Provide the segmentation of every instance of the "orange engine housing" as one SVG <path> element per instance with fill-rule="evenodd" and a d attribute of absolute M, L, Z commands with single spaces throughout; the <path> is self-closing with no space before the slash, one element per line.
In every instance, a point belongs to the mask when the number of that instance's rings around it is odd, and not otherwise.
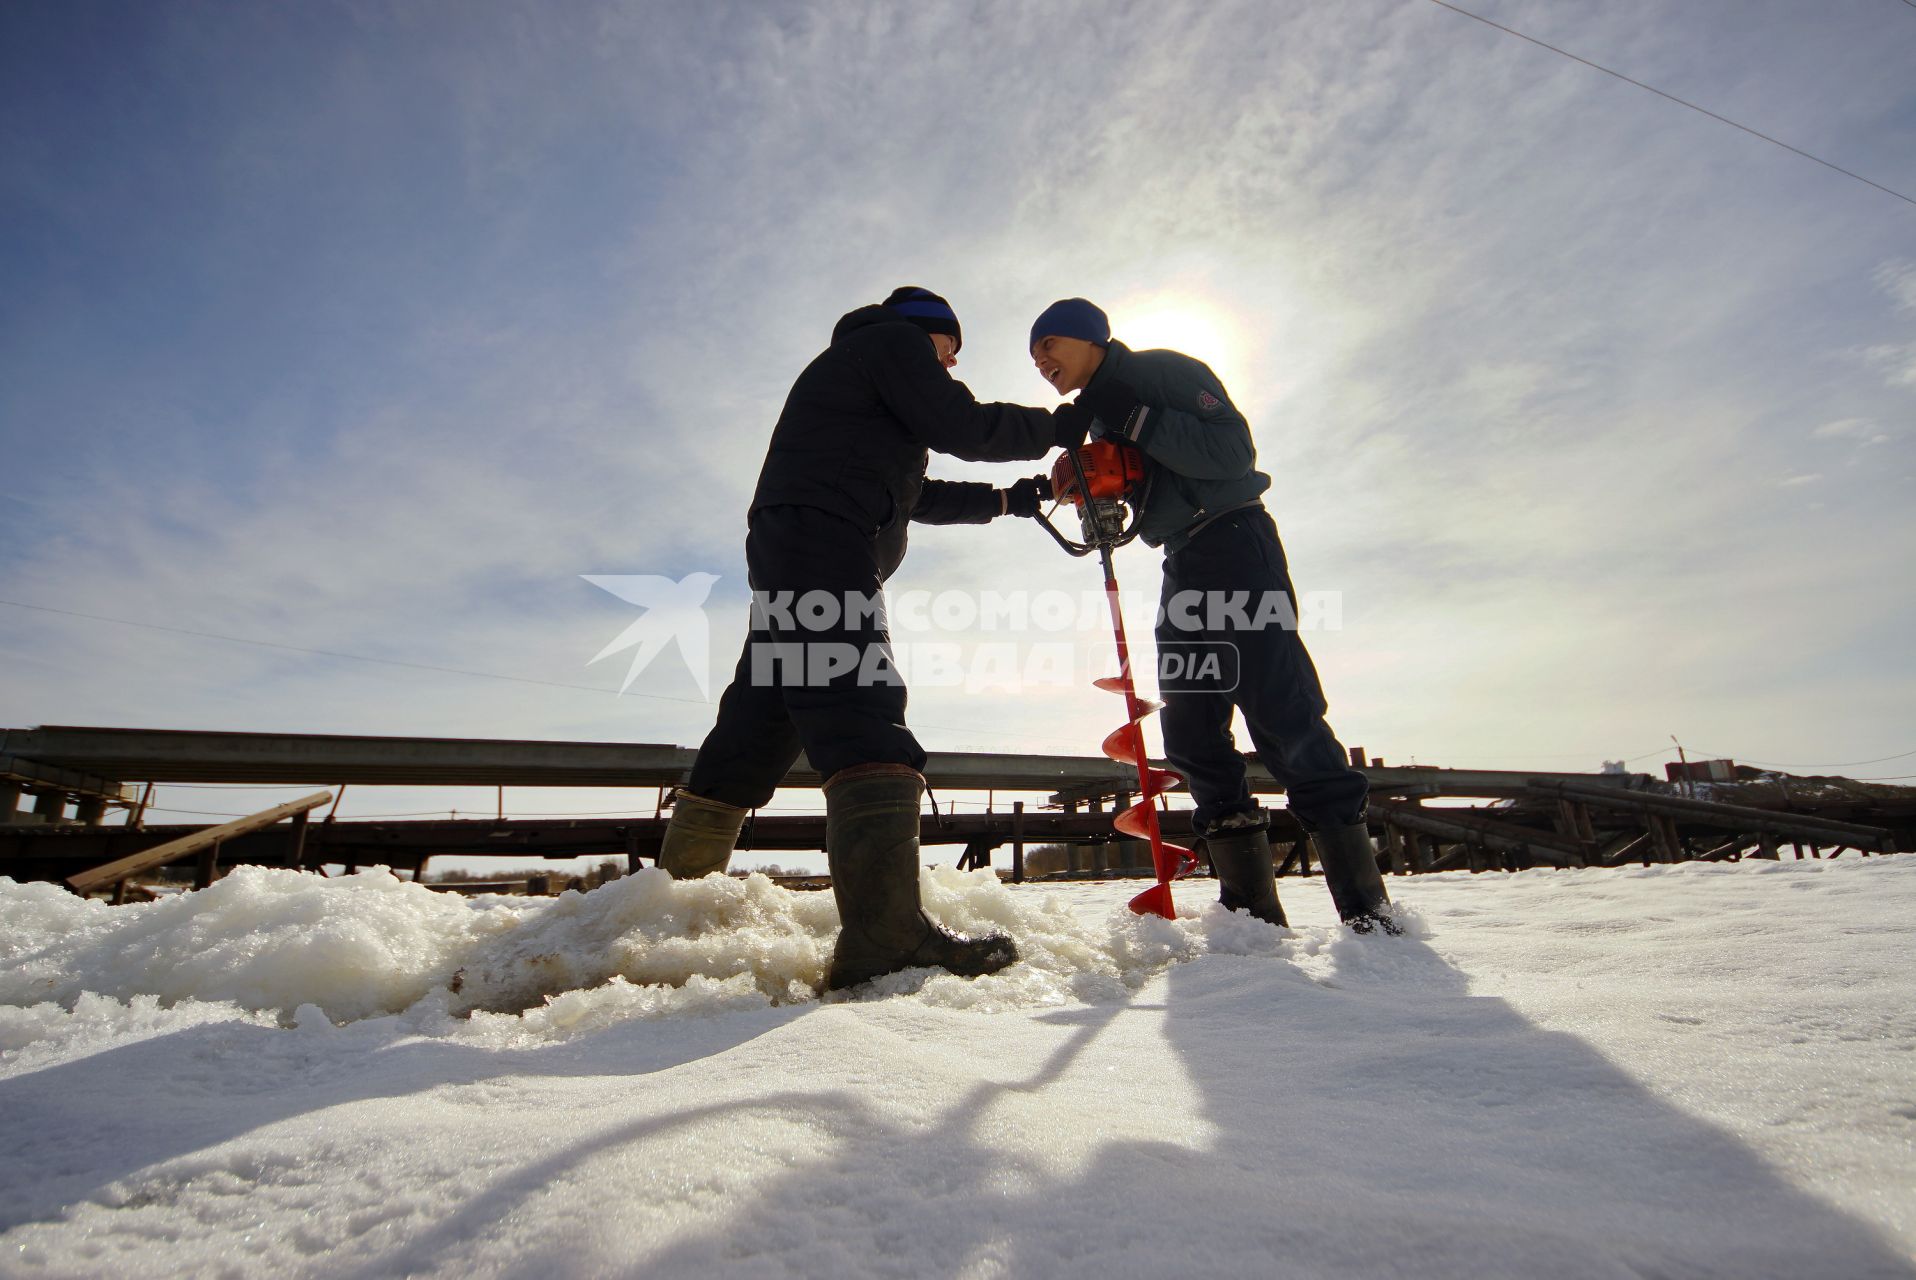
<path fill-rule="evenodd" d="M 1119 441 L 1099 440 L 1085 444 L 1077 452 L 1090 498 L 1094 501 L 1118 500 L 1128 495 L 1143 479 L 1144 471 L 1141 452 L 1133 445 Z M 1086 496 L 1079 492 L 1079 476 L 1070 454 L 1065 452 L 1054 464 L 1050 475 L 1054 500 L 1082 506 Z"/>

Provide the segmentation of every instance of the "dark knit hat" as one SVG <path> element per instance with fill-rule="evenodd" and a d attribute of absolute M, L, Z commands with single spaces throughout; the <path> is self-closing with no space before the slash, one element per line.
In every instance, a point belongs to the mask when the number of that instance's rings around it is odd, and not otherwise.
<path fill-rule="evenodd" d="M 882 305 L 922 328 L 929 333 L 950 335 L 956 341 L 954 350 L 962 348 L 962 333 L 954 311 L 945 299 L 924 288 L 912 286 L 901 286 L 885 299 Z"/>
<path fill-rule="evenodd" d="M 1027 349 L 1046 336 L 1059 336 L 1080 339 L 1102 346 L 1109 345 L 1110 329 L 1108 318 L 1102 310 L 1084 298 L 1068 298 L 1053 303 L 1042 312 L 1032 326 Z"/>

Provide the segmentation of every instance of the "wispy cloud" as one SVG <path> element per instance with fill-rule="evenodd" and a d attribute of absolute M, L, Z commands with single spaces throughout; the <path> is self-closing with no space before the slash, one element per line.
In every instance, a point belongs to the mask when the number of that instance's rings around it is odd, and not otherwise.
<path fill-rule="evenodd" d="M 1862 354 L 1867 362 L 1882 371 L 1888 385 L 1892 387 L 1916 387 L 1916 342 L 1880 344 L 1865 348 Z"/>
<path fill-rule="evenodd" d="M 1916 261 L 1905 259 L 1894 259 L 1880 265 L 1874 275 L 1875 283 L 1894 300 L 1899 310 L 1906 312 L 1916 312 Z"/>

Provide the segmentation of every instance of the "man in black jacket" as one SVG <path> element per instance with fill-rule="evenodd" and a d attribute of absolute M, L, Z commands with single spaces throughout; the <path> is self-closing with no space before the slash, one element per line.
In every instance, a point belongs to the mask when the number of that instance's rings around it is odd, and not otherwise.
<path fill-rule="evenodd" d="M 904 286 L 878 305 L 861 307 L 838 320 L 830 345 L 797 377 L 778 420 L 750 507 L 746 554 L 754 603 L 752 628 L 717 718 L 675 803 L 658 864 L 680 879 L 724 870 L 748 811 L 767 802 L 802 750 L 825 783 L 828 854 L 843 926 L 827 983 L 834 990 L 908 967 L 937 966 L 968 976 L 997 971 L 1017 959 L 1009 938 L 964 939 L 947 933 L 923 916 L 918 893 L 918 824 L 926 754 L 904 722 L 906 691 L 894 666 L 880 600 L 882 585 L 904 558 L 908 523 L 982 523 L 1003 514 L 1035 515 L 1049 484 L 1040 476 L 1006 489 L 926 478 L 930 450 L 980 462 L 1031 459 L 1083 439 L 1083 414 L 977 401 L 949 372 L 963 340 L 957 318 L 945 300 L 923 289 Z"/>
<path fill-rule="evenodd" d="M 1290 810 L 1309 833 L 1341 919 L 1359 931 L 1397 931 L 1364 817 L 1368 787 L 1325 721 L 1327 705 L 1317 673 L 1296 629 L 1295 594 L 1277 529 L 1261 503 L 1270 479 L 1257 469 L 1250 428 L 1211 369 L 1191 356 L 1168 350 L 1133 351 L 1111 338 L 1106 314 L 1082 297 L 1054 302 L 1032 326 L 1029 350 L 1041 376 L 1093 416 L 1091 435 L 1125 440 L 1142 451 L 1147 485 L 1138 522 L 1141 540 L 1166 552 L 1157 630 L 1166 757 L 1189 785 L 1196 805 L 1192 820 L 1218 879 L 1223 903 L 1281 926 L 1286 922 L 1276 891 L 1267 818 L 1246 787 L 1246 766 L 1231 737 L 1234 708 L 1242 709 L 1260 761 L 1286 789 Z"/>

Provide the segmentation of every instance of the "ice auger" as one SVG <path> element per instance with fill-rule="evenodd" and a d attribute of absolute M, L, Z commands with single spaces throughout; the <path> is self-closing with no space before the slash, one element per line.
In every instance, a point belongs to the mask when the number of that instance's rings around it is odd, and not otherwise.
<path fill-rule="evenodd" d="M 1165 841 L 1160 831 L 1158 795 L 1183 782 L 1177 773 L 1150 767 L 1141 722 L 1163 704 L 1140 698 L 1136 693 L 1114 566 L 1114 550 L 1134 539 L 1149 488 L 1140 451 L 1124 442 L 1100 440 L 1066 453 L 1053 465 L 1051 481 L 1054 500 L 1078 507 L 1082 540 L 1067 539 L 1042 513 L 1037 519 L 1058 544 L 1072 556 L 1100 555 L 1118 657 L 1118 676 L 1096 679 L 1096 687 L 1125 697 L 1128 720 L 1105 738 L 1101 748 L 1108 758 L 1137 768 L 1140 799 L 1115 817 L 1114 826 L 1120 833 L 1149 841 L 1157 883 L 1132 899 L 1128 906 L 1136 913 L 1175 918 L 1170 882 L 1188 873 L 1197 865 L 1193 851 Z"/>

